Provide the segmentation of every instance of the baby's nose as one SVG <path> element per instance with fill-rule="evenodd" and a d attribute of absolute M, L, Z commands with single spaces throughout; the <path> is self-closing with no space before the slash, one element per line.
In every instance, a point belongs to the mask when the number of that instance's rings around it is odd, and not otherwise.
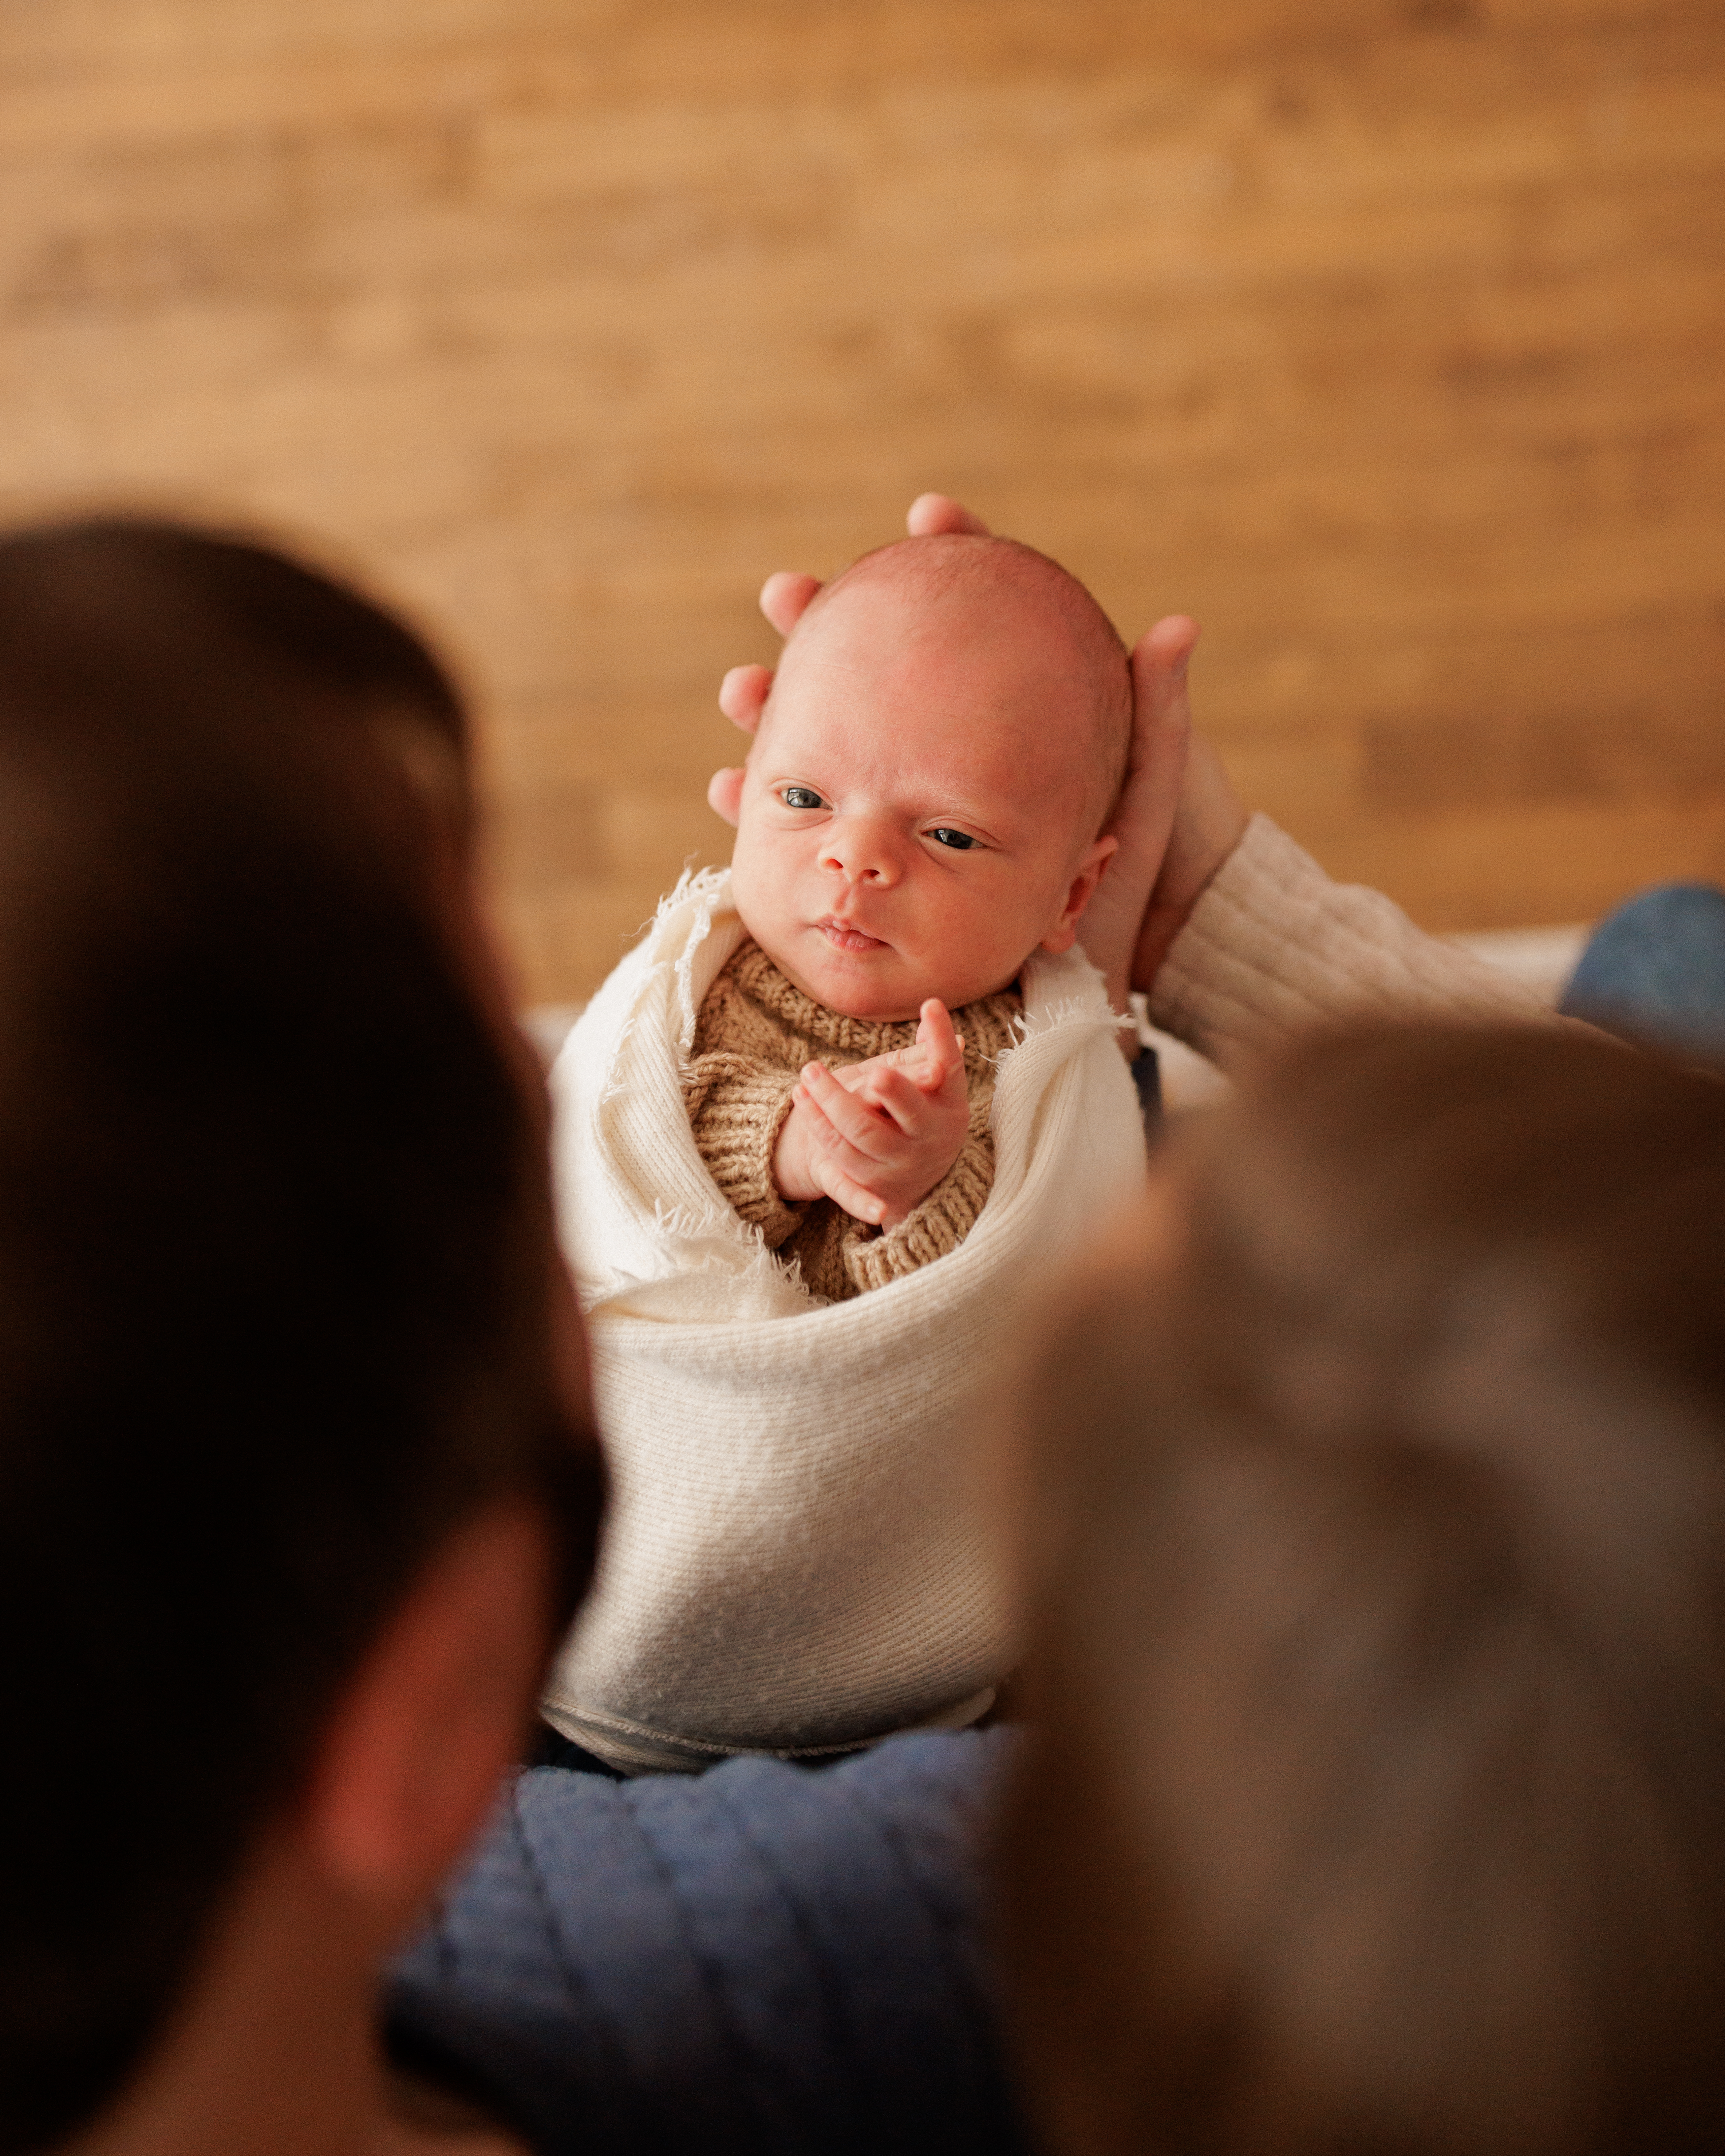
<path fill-rule="evenodd" d="M 831 828 L 823 855 L 823 867 L 854 882 L 887 887 L 899 880 L 901 870 L 890 834 L 870 819 L 853 819 Z"/>

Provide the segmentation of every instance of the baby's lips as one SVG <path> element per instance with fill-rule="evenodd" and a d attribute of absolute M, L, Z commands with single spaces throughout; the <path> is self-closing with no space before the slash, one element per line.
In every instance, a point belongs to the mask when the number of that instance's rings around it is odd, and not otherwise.
<path fill-rule="evenodd" d="M 886 939 L 874 934 L 857 923 L 828 916 L 814 924 L 818 931 L 831 940 L 839 941 L 841 948 L 856 947 L 843 939 L 857 938 L 865 945 L 880 948 L 890 947 Z"/>

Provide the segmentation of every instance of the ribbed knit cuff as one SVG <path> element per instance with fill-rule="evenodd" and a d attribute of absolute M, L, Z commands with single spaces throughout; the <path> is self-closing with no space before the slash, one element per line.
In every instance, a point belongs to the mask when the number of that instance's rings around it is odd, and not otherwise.
<path fill-rule="evenodd" d="M 1361 1015 L 1481 1021 L 1552 1020 L 1552 1014 L 1533 993 L 1473 955 L 1420 931 L 1387 896 L 1363 886 L 1339 885 L 1265 815 L 1258 814 L 1201 898 L 1162 966 L 1147 1005 L 1151 1021 L 1229 1070 L 1315 1024 Z"/>
<path fill-rule="evenodd" d="M 798 1077 L 795 1072 L 758 1070 L 729 1071 L 710 1084 L 694 1120 L 694 1132 L 705 1163 L 723 1195 L 742 1218 L 759 1228 L 768 1246 L 775 1249 L 793 1234 L 804 1217 L 806 1207 L 783 1199 L 773 1180 L 773 1156 Z"/>
<path fill-rule="evenodd" d="M 971 1137 L 947 1174 L 901 1224 L 889 1231 L 846 1240 L 844 1254 L 846 1270 L 860 1291 L 865 1291 L 908 1275 L 958 1247 L 976 1222 L 992 1187 L 993 1166 L 992 1143 L 986 1139 Z"/>

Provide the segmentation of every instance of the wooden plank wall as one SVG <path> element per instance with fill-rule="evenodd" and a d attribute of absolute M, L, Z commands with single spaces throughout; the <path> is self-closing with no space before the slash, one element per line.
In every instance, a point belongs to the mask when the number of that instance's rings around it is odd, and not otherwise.
<path fill-rule="evenodd" d="M 1072 563 L 1131 633 L 1176 606 L 1203 618 L 1202 706 L 1244 788 L 1341 871 L 1381 882 L 1433 927 L 1479 927 L 1582 917 L 1644 880 L 1725 866 L 1725 11 L 1695 0 L 34 0 L 0 15 L 0 511 L 115 495 L 270 519 L 364 567 L 443 629 L 481 706 L 497 893 L 528 998 L 583 993 L 686 857 L 724 857 L 702 783 L 736 741 L 711 703 L 723 665 L 771 652 L 752 593 L 773 565 L 829 569 L 893 532 L 912 492 L 938 485 Z"/>

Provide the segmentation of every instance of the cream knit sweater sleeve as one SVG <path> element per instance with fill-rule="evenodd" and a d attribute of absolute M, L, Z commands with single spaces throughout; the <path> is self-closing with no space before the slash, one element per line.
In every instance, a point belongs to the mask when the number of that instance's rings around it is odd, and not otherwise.
<path fill-rule="evenodd" d="M 1366 887 L 1337 884 L 1268 818 L 1258 814 L 1200 900 L 1163 964 L 1148 1006 L 1150 1020 L 1230 1070 L 1302 1028 L 1353 1015 L 1553 1022 L 1553 1014 L 1534 993 L 1473 956 L 1418 929 L 1389 899 Z"/>

